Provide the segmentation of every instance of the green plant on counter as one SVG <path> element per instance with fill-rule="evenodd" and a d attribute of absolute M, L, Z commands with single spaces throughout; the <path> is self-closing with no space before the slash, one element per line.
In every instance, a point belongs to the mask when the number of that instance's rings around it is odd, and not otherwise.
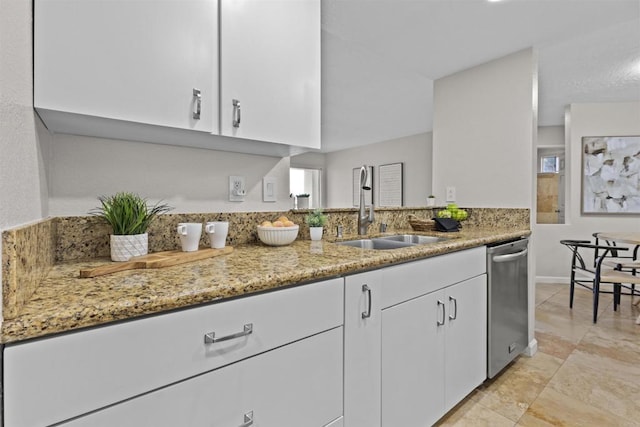
<path fill-rule="evenodd" d="M 101 204 L 101 206 L 95 208 L 88 213 L 104 218 L 112 227 L 114 235 L 133 235 L 146 233 L 149 226 L 152 221 L 157 215 L 170 211 L 172 208 L 166 204 L 159 202 L 151 207 L 147 204 L 147 200 L 134 193 L 124 192 L 119 192 L 114 195 L 97 197 Z"/>
<path fill-rule="evenodd" d="M 296 197 L 310 197 L 310 194 L 306 193 L 300 193 L 302 194 L 297 194 Z"/>
<path fill-rule="evenodd" d="M 324 215 L 322 209 L 318 208 L 306 215 L 305 220 L 306 224 L 310 227 L 322 227 L 326 224 L 328 219 L 327 215 Z"/>

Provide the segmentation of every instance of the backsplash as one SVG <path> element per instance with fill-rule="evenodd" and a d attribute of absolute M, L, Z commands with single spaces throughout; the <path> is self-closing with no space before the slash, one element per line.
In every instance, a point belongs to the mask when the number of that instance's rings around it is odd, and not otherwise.
<path fill-rule="evenodd" d="M 2 276 L 3 280 L 3 318 L 9 319 L 17 316 L 25 301 L 29 300 L 54 263 L 109 256 L 109 226 L 102 218 L 92 216 L 50 218 L 31 224 L 3 232 Z M 292 210 L 283 212 L 247 212 L 176 214 L 161 214 L 149 227 L 149 252 L 179 249 L 180 245 L 176 230 L 179 222 L 229 221 L 228 246 L 257 242 L 256 226 L 266 220 L 273 220 L 284 214 L 301 227 L 297 239 L 309 240 L 309 229 L 303 221 L 309 210 Z M 529 209 L 473 208 L 465 208 L 470 215 L 462 226 L 471 228 L 480 227 L 498 228 L 511 227 L 529 228 Z M 387 224 L 387 231 L 410 230 L 407 216 L 412 215 L 425 219 L 432 218 L 441 207 L 429 208 L 375 208 L 375 222 L 369 228 L 370 233 L 378 232 L 381 223 Z M 341 225 L 345 236 L 356 234 L 358 209 L 354 208 L 340 209 L 324 209 L 329 218 L 323 234 L 329 240 L 335 238 L 337 225 Z M 208 237 L 203 233 L 200 246 L 209 246 Z"/>

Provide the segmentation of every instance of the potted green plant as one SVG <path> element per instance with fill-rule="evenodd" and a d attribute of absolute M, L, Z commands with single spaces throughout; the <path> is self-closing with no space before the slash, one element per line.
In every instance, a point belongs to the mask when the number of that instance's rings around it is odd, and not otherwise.
<path fill-rule="evenodd" d="M 326 224 L 328 219 L 327 215 L 323 214 L 322 209 L 318 208 L 308 214 L 305 218 L 305 222 L 309 227 L 311 239 L 315 241 L 321 240 L 323 232 L 323 228 Z"/>
<path fill-rule="evenodd" d="M 427 206 L 433 207 L 434 206 L 435 206 L 436 199 L 434 195 L 429 195 L 427 199 Z"/>
<path fill-rule="evenodd" d="M 90 214 L 104 218 L 112 228 L 112 233 L 110 237 L 111 259 L 115 261 L 126 261 L 135 256 L 146 255 L 148 251 L 148 227 L 157 215 L 167 212 L 173 208 L 160 202 L 152 206 L 148 205 L 147 200 L 134 193 L 120 192 L 110 196 L 99 196 L 100 206 L 93 209 Z"/>

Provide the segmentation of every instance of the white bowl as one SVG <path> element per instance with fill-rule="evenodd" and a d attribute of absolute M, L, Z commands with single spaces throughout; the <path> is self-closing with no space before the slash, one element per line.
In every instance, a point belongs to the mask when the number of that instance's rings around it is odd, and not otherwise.
<path fill-rule="evenodd" d="M 290 244 L 296 239 L 299 229 L 299 225 L 296 225 L 288 227 L 268 227 L 258 226 L 257 229 L 259 239 L 267 245 L 274 246 L 281 246 Z"/>

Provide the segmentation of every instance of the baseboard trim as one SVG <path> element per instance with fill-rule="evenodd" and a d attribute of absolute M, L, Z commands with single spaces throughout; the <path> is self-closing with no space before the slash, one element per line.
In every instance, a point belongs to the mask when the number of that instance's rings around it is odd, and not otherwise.
<path fill-rule="evenodd" d="M 537 353 L 538 349 L 538 344 L 536 339 L 534 338 L 525 349 L 523 352 L 524 355 L 530 357 L 534 356 Z"/>
<path fill-rule="evenodd" d="M 538 283 L 550 283 L 565 284 L 569 284 L 569 278 L 567 277 L 563 277 L 543 276 L 536 276 L 535 280 L 537 284 Z"/>

